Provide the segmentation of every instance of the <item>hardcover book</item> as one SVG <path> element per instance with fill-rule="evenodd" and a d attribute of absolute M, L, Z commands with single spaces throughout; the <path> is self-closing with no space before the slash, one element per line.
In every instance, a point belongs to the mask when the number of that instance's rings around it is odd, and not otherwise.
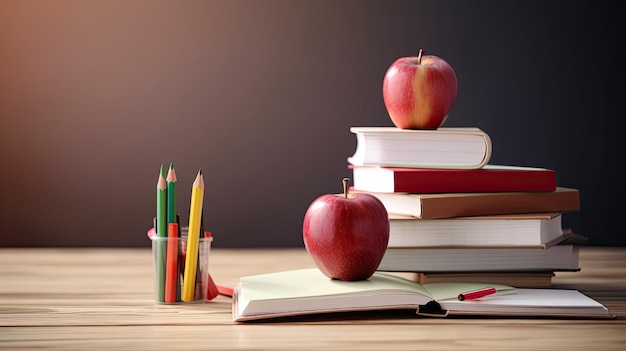
<path fill-rule="evenodd" d="M 478 128 L 439 128 L 435 130 L 412 130 L 393 127 L 351 127 L 350 131 L 356 135 L 357 143 L 355 153 L 347 159 L 350 164 L 357 166 L 363 166 L 367 165 L 378 166 L 426 168 L 478 169 L 486 165 L 491 156 L 492 145 L 490 137 L 483 131 Z"/>
<path fill-rule="evenodd" d="M 366 310 L 412 309 L 419 315 L 430 316 L 467 315 L 514 316 L 543 316 L 605 318 L 612 317 L 607 308 L 596 301 L 575 290 L 531 289 L 518 289 L 508 286 L 477 283 L 442 283 L 420 284 L 390 274 L 376 273 L 367 280 L 357 281 L 344 281 L 329 279 L 316 268 L 295 270 L 241 277 L 234 291 L 232 310 L 233 320 L 241 322 L 288 316 Z M 495 288 L 495 294 L 476 299 L 460 301 L 459 294 L 473 291 L 485 288 Z"/>
<path fill-rule="evenodd" d="M 580 209 L 579 191 L 573 188 L 557 187 L 556 191 L 548 192 L 496 192 L 462 193 L 415 194 L 405 193 L 378 193 L 361 191 L 351 188 L 351 192 L 363 192 L 372 194 L 381 200 L 389 213 L 416 217 L 422 219 L 431 219 L 504 214 L 577 211 Z"/>
<path fill-rule="evenodd" d="M 490 283 L 507 285 L 519 288 L 548 288 L 552 286 L 552 279 L 555 275 L 553 271 L 537 272 L 517 272 L 470 272 L 458 273 L 454 272 L 448 273 L 406 273 L 412 276 L 407 278 L 422 284 L 430 283 L 449 282 L 469 282 Z"/>
<path fill-rule="evenodd" d="M 562 229 L 562 215 L 558 213 L 537 213 L 535 214 L 520 214 L 460 217 L 426 220 L 408 216 L 389 215 L 390 227 L 388 247 L 443 247 L 458 246 L 462 247 L 471 246 L 497 247 L 508 246 L 531 247 L 551 247 L 567 238 Z"/>
<path fill-rule="evenodd" d="M 532 192 L 553 191 L 557 188 L 556 171 L 543 168 L 525 167 L 487 164 L 480 169 L 438 169 L 349 166 L 353 173 L 354 190 L 387 193 L 401 192 L 412 193 L 451 193 L 474 192 L 516 192 L 528 191 Z"/>
<path fill-rule="evenodd" d="M 579 271 L 578 246 L 567 244 L 561 244 L 546 248 L 541 247 L 535 248 L 521 248 L 513 246 L 505 247 L 487 247 L 481 246 L 469 247 L 403 247 L 387 249 L 378 268 L 379 271 L 402 272 L 425 272 L 429 273 L 436 272 L 474 272 L 478 271 L 487 272 L 518 271 Z"/>

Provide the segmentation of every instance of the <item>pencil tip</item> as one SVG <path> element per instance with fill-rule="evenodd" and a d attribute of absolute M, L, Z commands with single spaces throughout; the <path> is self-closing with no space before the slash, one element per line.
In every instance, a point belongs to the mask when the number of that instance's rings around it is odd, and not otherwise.
<path fill-rule="evenodd" d="M 202 175 L 202 168 L 200 168 L 198 174 L 201 175 Z"/>
<path fill-rule="evenodd" d="M 172 164 L 171 162 L 169 168 L 172 169 L 174 168 L 173 162 Z"/>

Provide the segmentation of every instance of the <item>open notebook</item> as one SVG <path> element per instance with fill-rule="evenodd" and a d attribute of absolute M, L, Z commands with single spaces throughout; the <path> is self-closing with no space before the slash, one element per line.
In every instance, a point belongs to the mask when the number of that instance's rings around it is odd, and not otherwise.
<path fill-rule="evenodd" d="M 466 315 L 517 316 L 575 317 L 588 318 L 613 318 L 606 307 L 576 290 L 538 289 L 516 289 L 509 286 L 478 283 L 439 283 L 421 284 L 392 275 L 378 272 L 367 280 L 348 282 L 326 278 L 317 268 L 312 268 L 241 277 L 233 293 L 233 321 L 247 321 L 288 316 L 366 310 L 414 309 L 418 315 L 433 316 Z M 496 288 L 495 294 L 472 300 L 459 301 L 458 294 L 488 287 Z"/>

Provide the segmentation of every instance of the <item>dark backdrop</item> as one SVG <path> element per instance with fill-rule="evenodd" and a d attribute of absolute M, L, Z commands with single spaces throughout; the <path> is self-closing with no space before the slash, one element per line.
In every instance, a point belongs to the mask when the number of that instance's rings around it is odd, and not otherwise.
<path fill-rule="evenodd" d="M 387 67 L 398 57 L 416 55 L 419 48 L 444 58 L 456 69 L 459 85 L 458 99 L 445 126 L 478 126 L 490 134 L 494 145 L 492 163 L 555 168 L 559 185 L 581 189 L 581 211 L 564 215 L 564 226 L 589 237 L 591 245 L 626 245 L 622 229 L 624 186 L 619 169 L 623 168 L 624 22 L 617 2 L 593 1 L 252 1 L 1 1 L 0 6 L 0 246 L 150 246 L 145 234 L 155 213 L 155 189 L 159 166 L 173 161 L 179 176 L 179 207 L 186 223 L 191 182 L 200 167 L 206 180 L 205 207 L 206 227 L 214 232 L 214 247 L 275 247 L 302 246 L 301 223 L 308 205 L 321 194 L 341 192 L 341 178 L 349 175 L 345 159 L 355 151 L 355 138 L 349 126 L 392 126 L 382 102 L 382 80 Z"/>

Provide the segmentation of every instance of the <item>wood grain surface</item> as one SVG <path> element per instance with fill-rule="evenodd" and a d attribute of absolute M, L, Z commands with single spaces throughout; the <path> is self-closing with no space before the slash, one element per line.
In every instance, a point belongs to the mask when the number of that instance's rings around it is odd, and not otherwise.
<path fill-rule="evenodd" d="M 151 253 L 149 249 L 19 248 L 0 248 L 0 350 L 317 350 L 549 350 L 624 350 L 626 343 L 626 248 L 582 247 L 580 252 L 581 272 L 558 272 L 553 280 L 555 287 L 578 289 L 606 305 L 617 318 L 612 320 L 546 319 L 538 318 L 437 318 L 417 317 L 409 311 L 352 313 L 289 319 L 251 324 L 239 324 L 232 321 L 230 299 L 221 295 L 205 304 L 163 305 L 154 303 Z M 240 276 L 280 270 L 313 267 L 313 263 L 304 249 L 212 249 L 210 260 L 211 274 L 218 285 L 233 286 Z"/>

